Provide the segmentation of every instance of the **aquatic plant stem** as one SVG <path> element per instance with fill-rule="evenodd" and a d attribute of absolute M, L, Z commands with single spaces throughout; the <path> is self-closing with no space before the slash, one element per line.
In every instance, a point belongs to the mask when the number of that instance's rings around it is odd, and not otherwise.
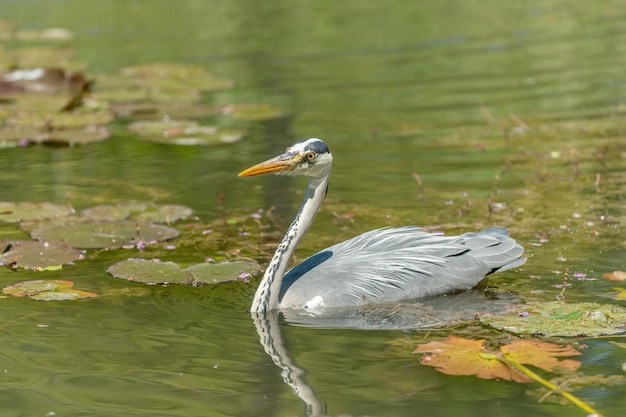
<path fill-rule="evenodd" d="M 506 355 L 496 355 L 496 359 L 511 368 L 527 376 L 533 380 L 543 385 L 552 391 L 561 395 L 590 415 L 598 417 L 602 416 L 598 412 L 582 401 L 570 393 L 562 390 L 560 388 L 546 380 L 520 363 L 511 359 L 506 357 Z"/>

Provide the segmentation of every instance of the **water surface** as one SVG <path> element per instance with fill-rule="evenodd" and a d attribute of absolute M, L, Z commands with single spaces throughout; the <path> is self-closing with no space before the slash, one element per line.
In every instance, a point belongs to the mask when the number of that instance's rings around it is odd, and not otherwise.
<path fill-rule="evenodd" d="M 220 148 L 185 148 L 146 144 L 131 139 L 120 124 L 117 135 L 102 144 L 72 148 L 37 147 L 0 150 L 0 200 L 65 202 L 69 194 L 76 209 L 134 199 L 191 206 L 203 222 L 219 218 L 218 199 L 223 192 L 225 212 L 274 209 L 278 224 L 268 237 L 280 236 L 298 207 L 304 183 L 288 178 L 237 179 L 236 172 L 276 154 L 297 139 L 320 136 L 330 145 L 335 161 L 329 197 L 298 254 L 300 258 L 360 232 L 389 225 L 416 224 L 455 234 L 496 225 L 507 227 L 527 249 L 530 260 L 523 268 L 496 276 L 490 283 L 495 289 L 515 291 L 530 299 L 554 300 L 565 269 L 593 278 L 624 268 L 624 195 L 626 159 L 624 111 L 626 11 L 617 0 L 596 4 L 582 1 L 528 2 L 399 1 L 234 1 L 2 1 L 2 17 L 23 28 L 65 27 L 77 35 L 71 46 L 91 74 L 110 73 L 129 65 L 151 62 L 182 62 L 202 65 L 216 74 L 236 80 L 237 88 L 206 98 L 214 102 L 269 102 L 291 112 L 289 118 L 252 125 L 248 137 L 240 143 Z M 212 287 L 147 287 L 112 279 L 104 270 L 134 252 L 89 252 L 87 260 L 57 272 L 0 271 L 2 286 L 26 279 L 69 279 L 79 288 L 110 294 L 95 300 L 61 303 L 37 303 L 22 299 L 2 299 L 0 407 L 4 416 L 302 416 L 305 410 L 259 342 L 256 328 L 247 311 L 256 284 L 239 283 Z M 575 408 L 527 394 L 528 386 L 442 375 L 421 365 L 411 351 L 424 340 L 424 332 L 336 330 L 281 325 L 285 347 L 331 415 L 414 416 L 417 410 L 423 415 L 583 415 Z M 583 369 L 586 374 L 623 375 L 624 351 L 604 340 L 584 339 Z M 586 388 L 578 394 L 606 416 L 622 415 L 626 396 L 623 386 Z M 601 280 L 575 282 L 567 292 L 568 300 L 614 302 L 598 297 L 617 285 Z M 179 252 L 171 257 L 198 261 L 213 254 Z M 2 226 L 0 238 L 23 236 L 13 226 Z M 271 251 L 266 248 L 258 260 L 266 263 Z"/>

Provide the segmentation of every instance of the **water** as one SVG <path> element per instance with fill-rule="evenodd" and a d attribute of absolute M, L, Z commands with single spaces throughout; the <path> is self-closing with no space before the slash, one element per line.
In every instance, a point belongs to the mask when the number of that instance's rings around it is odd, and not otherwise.
<path fill-rule="evenodd" d="M 269 102 L 291 111 L 290 119 L 253 125 L 246 141 L 224 148 L 177 148 L 136 142 L 123 133 L 101 144 L 69 149 L 38 147 L 0 150 L 0 200 L 65 202 L 68 194 L 76 208 L 133 199 L 190 205 L 204 222 L 219 217 L 218 198 L 223 192 L 225 212 L 275 207 L 278 221 L 284 228 L 299 205 L 304 183 L 286 178 L 237 179 L 236 172 L 278 153 L 296 139 L 318 136 L 329 142 L 335 161 L 329 197 L 297 256 L 301 258 L 335 242 L 376 227 L 414 223 L 456 233 L 497 225 L 506 226 L 527 249 L 530 260 L 523 269 L 495 277 L 492 286 L 516 291 L 531 299 L 554 300 L 565 268 L 593 277 L 624 268 L 623 224 L 626 146 L 624 140 L 624 41 L 626 15 L 620 2 L 516 2 L 360 1 L 338 2 L 232 1 L 5 1 L 0 1 L 2 17 L 23 28 L 65 27 L 75 32 L 76 59 L 89 63 L 88 73 L 108 73 L 128 65 L 157 61 L 196 63 L 237 82 L 237 89 L 217 94 L 212 100 Z M 26 279 L 69 279 L 79 288 L 108 294 L 100 299 L 65 303 L 37 303 L 21 299 L 4 299 L 0 337 L 0 408 L 5 416 L 177 416 L 304 415 L 303 407 L 265 351 L 247 311 L 255 287 L 241 283 L 216 287 L 146 287 L 113 279 L 104 272 L 109 265 L 129 255 L 118 251 L 89 253 L 88 260 L 58 272 L 35 273 L 0 270 L 0 284 L 5 285 Z M 330 414 L 413 416 L 417 410 L 426 415 L 569 415 L 580 411 L 527 394 L 528 386 L 442 375 L 420 365 L 411 350 L 428 339 L 422 332 L 329 330 L 282 325 L 284 347 Z M 624 351 L 604 340 L 584 339 L 583 373 L 623 376 Z M 625 404 L 624 385 L 588 387 L 577 394 L 607 416 L 622 415 Z M 612 302 L 598 297 L 618 285 L 601 281 L 574 281 L 568 300 Z M 2 227 L 3 237 L 22 237 L 14 228 Z M 177 253 L 188 261 L 213 254 Z M 424 182 L 421 192 L 413 172 Z"/>

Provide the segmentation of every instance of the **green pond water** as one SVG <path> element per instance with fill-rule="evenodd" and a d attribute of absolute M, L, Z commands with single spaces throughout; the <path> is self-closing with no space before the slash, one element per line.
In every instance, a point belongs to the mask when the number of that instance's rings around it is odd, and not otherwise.
<path fill-rule="evenodd" d="M 297 254 L 299 260 L 327 246 L 376 227 L 413 224 L 453 234 L 495 226 L 505 226 L 526 249 L 529 260 L 522 268 L 496 275 L 489 282 L 494 289 L 515 292 L 528 301 L 554 301 L 568 273 L 567 301 L 625 305 L 604 295 L 626 284 L 602 279 L 604 274 L 626 269 L 625 207 L 626 179 L 626 9 L 620 1 L 352 1 L 182 1 L 0 0 L 0 18 L 25 31 L 57 27 L 73 31 L 74 39 L 61 44 L 72 49 L 86 74 L 113 74 L 123 67 L 156 62 L 195 64 L 236 83 L 235 88 L 205 95 L 210 103 L 267 103 L 286 111 L 287 117 L 266 121 L 241 123 L 247 134 L 241 142 L 213 147 L 160 145 L 135 140 L 123 120 L 112 125 L 113 137 L 100 143 L 69 148 L 36 146 L 0 149 L 0 201 L 70 202 L 76 209 L 134 200 L 191 206 L 199 224 L 244 217 L 250 236 L 234 235 L 209 254 L 199 245 L 158 252 L 161 259 L 192 263 L 211 257 L 235 256 L 238 250 L 265 265 L 300 203 L 305 183 L 286 177 L 237 178 L 237 172 L 277 154 L 296 140 L 319 136 L 329 144 L 335 161 L 328 198 Z M 114 279 L 105 270 L 116 261 L 144 255 L 136 250 L 87 251 L 86 259 L 57 271 L 38 272 L 0 268 L 0 286 L 36 279 L 72 280 L 77 288 L 102 294 L 100 298 L 66 302 L 36 302 L 21 298 L 0 298 L 0 408 L 2 416 L 306 416 L 307 410 L 264 349 L 248 312 L 257 280 L 210 286 L 150 286 Z M 285 350 L 305 377 L 296 372 L 301 396 L 311 399 L 308 406 L 331 415 L 408 416 L 557 416 L 586 415 L 583 411 L 552 396 L 542 401 L 536 385 L 444 375 L 419 364 L 419 355 L 410 354 L 418 344 L 447 336 L 449 329 L 425 331 L 319 329 L 279 323 Z M 625 350 L 610 342 L 626 342 L 625 337 L 583 338 L 555 339 L 582 348 L 581 374 L 624 377 Z M 626 384 L 589 384 L 574 392 L 604 416 L 621 416 L 626 408 Z M 249 215 L 274 208 L 261 237 Z M 26 239 L 16 224 L 0 224 L 0 239 Z M 458 329 L 465 336 L 488 337 L 488 329 L 472 326 Z M 6 50 L 25 46 L 14 39 L 3 44 Z"/>

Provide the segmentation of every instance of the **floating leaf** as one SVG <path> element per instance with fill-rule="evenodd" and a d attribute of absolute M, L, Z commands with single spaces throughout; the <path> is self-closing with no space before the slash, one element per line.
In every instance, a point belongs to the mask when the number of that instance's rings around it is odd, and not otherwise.
<path fill-rule="evenodd" d="M 421 353 L 425 354 L 419 362 L 425 365 L 434 367 L 437 371 L 450 375 L 474 375 L 483 379 L 489 379 L 500 378 L 508 381 L 525 382 L 531 382 L 530 379 L 514 371 L 494 358 L 484 355 L 491 352 L 486 349 L 484 340 L 473 340 L 450 336 L 446 341 L 435 341 L 418 346 L 413 353 Z"/>
<path fill-rule="evenodd" d="M 47 291 L 41 292 L 29 297 L 33 300 L 38 301 L 65 301 L 82 299 L 91 298 L 95 298 L 99 295 L 94 293 L 73 289 L 69 289 L 61 291 Z"/>
<path fill-rule="evenodd" d="M 29 281 L 23 281 L 3 288 L 3 293 L 15 297 L 27 297 L 45 291 L 52 291 L 70 288 L 73 286 L 73 282 L 61 280 L 33 280 Z"/>
<path fill-rule="evenodd" d="M 218 78 L 207 73 L 205 69 L 199 66 L 178 64 L 146 64 L 122 69 L 119 73 L 123 76 L 135 78 L 139 84 L 149 87 L 164 90 L 183 90 L 216 91 L 232 88 L 234 86 L 234 82 L 230 80 Z"/>
<path fill-rule="evenodd" d="M 157 260 L 135 259 L 129 259 L 117 263 L 111 266 L 107 269 L 108 273 L 117 278 L 126 279 L 130 281 L 145 283 L 150 285 L 163 284 L 189 284 L 194 280 L 193 276 L 190 272 L 184 271 L 180 268 L 178 264 L 171 262 L 161 262 Z"/>
<path fill-rule="evenodd" d="M 74 39 L 74 34 L 70 31 L 66 29 L 60 28 L 48 28 L 41 30 L 18 30 L 15 35 L 15 38 L 21 41 L 66 41 Z"/>
<path fill-rule="evenodd" d="M 85 145 L 100 142 L 109 138 L 111 135 L 110 131 L 105 127 L 101 126 L 90 126 L 86 128 L 78 130 L 75 129 L 71 130 L 56 130 L 49 133 L 40 143 L 49 144 L 62 144 L 70 146 L 81 145 Z"/>
<path fill-rule="evenodd" d="M 260 266 L 254 261 L 227 261 L 219 263 L 206 263 L 193 265 L 185 269 L 180 268 L 178 264 L 171 262 L 161 262 L 157 260 L 135 259 L 135 258 L 119 262 L 108 268 L 107 272 L 117 278 L 126 279 L 131 281 L 145 283 L 150 285 L 161 284 L 212 284 L 236 280 L 240 274 L 245 273 L 256 275 L 260 270 Z"/>
<path fill-rule="evenodd" d="M 615 271 L 612 273 L 608 273 L 603 275 L 604 278 L 608 280 L 619 281 L 625 281 L 626 279 L 626 272 L 620 271 Z"/>
<path fill-rule="evenodd" d="M 513 342 L 500 347 L 500 352 L 508 358 L 518 363 L 529 365 L 551 372 L 557 371 L 560 367 L 568 370 L 573 371 L 579 368 L 581 364 L 579 361 L 566 359 L 560 361 L 556 358 L 567 356 L 578 356 L 582 354 L 570 346 L 563 346 L 541 341 L 521 339 L 518 339 Z"/>
<path fill-rule="evenodd" d="M 237 279 L 243 274 L 248 274 L 252 276 L 258 275 L 261 270 L 260 266 L 255 261 L 238 260 L 240 261 L 228 261 L 217 263 L 205 263 L 193 265 L 184 270 L 192 273 L 195 282 L 199 282 L 207 284 L 213 284 L 221 282 L 231 281 Z"/>
<path fill-rule="evenodd" d="M 169 223 L 188 218 L 193 214 L 193 210 L 188 207 L 180 205 L 155 205 L 147 207 L 144 211 L 132 217 L 136 219 L 136 220 L 144 222 L 163 223 Z"/>
<path fill-rule="evenodd" d="M 40 271 L 61 269 L 61 266 L 82 259 L 83 256 L 81 252 L 65 244 L 31 241 L 16 241 L 10 243 L 8 251 L 6 248 L 0 257 L 0 262 L 6 265 L 10 265 L 14 268 L 16 267 Z"/>
<path fill-rule="evenodd" d="M 130 221 L 91 221 L 88 222 L 40 228 L 32 231 L 31 236 L 35 239 L 43 241 L 52 241 L 65 243 L 73 247 L 80 248 L 117 248 L 128 245 L 134 245 L 141 242 L 145 244 L 155 241 L 163 241 L 173 239 L 179 236 L 179 231 L 165 226 L 148 223 L 137 223 Z"/>
<path fill-rule="evenodd" d="M 224 106 L 222 110 L 223 114 L 228 115 L 236 119 L 254 121 L 258 121 L 275 119 L 284 117 L 287 115 L 280 109 L 268 104 L 235 104 L 233 105 Z"/>
<path fill-rule="evenodd" d="M 42 203 L 22 202 L 15 203 L 9 202 L 0 202 L 0 221 L 9 222 L 18 222 L 24 220 L 42 219 L 66 216 L 72 214 L 72 209 L 65 205 L 58 205 L 46 202 Z"/>
<path fill-rule="evenodd" d="M 138 202 L 129 202 L 127 203 L 123 203 L 112 205 L 111 204 L 101 205 L 85 209 L 80 214 L 81 217 L 87 219 L 100 220 L 124 220 L 129 218 L 133 214 L 143 212 L 148 207 L 148 203 Z"/>
<path fill-rule="evenodd" d="M 131 123 L 128 128 L 144 140 L 157 143 L 181 145 L 211 145 L 225 143 L 231 143 L 239 141 L 243 136 L 242 132 L 230 131 L 221 131 L 215 126 L 201 125 L 194 121 L 188 120 L 172 120 L 168 121 L 144 121 Z"/>
<path fill-rule="evenodd" d="M 623 324 L 626 320 L 626 309 L 618 306 L 593 303 L 565 303 L 555 301 L 551 302 L 531 303 L 522 307 L 530 314 L 521 316 L 517 313 L 497 316 L 479 318 L 482 322 L 507 331 L 522 334 L 539 334 L 549 336 L 595 336 L 620 333 L 624 333 Z"/>
<path fill-rule="evenodd" d="M 626 301 L 626 291 L 622 288 L 620 288 L 616 290 L 618 291 L 613 291 L 606 293 L 600 295 L 603 297 L 608 298 L 613 300 L 622 301 Z"/>
<path fill-rule="evenodd" d="M 16 129 L 33 128 L 41 131 L 53 129 L 58 130 L 84 128 L 90 126 L 97 126 L 109 124 L 114 120 L 113 114 L 107 111 L 101 110 L 93 111 L 54 112 L 49 113 L 20 111 L 14 113 L 6 120 L 5 124 Z"/>
<path fill-rule="evenodd" d="M 180 205 L 163 205 L 151 204 L 140 202 L 130 202 L 111 205 L 110 204 L 97 206 L 83 210 L 80 214 L 81 219 L 102 220 L 121 220 L 130 219 L 142 222 L 165 223 L 170 223 L 190 217 L 193 213 L 192 209 L 188 207 Z"/>
<path fill-rule="evenodd" d="M 2 289 L 3 294 L 9 295 L 15 297 L 27 297 L 39 301 L 57 301 L 74 300 L 88 298 L 97 298 L 98 294 L 73 289 L 73 282 L 61 280 L 33 280 L 20 282 L 6 287 Z"/>
<path fill-rule="evenodd" d="M 200 103 L 172 102 L 148 102 L 143 101 L 139 102 L 115 102 L 111 107 L 112 112 L 121 118 L 136 118 L 156 120 L 161 120 L 165 118 L 177 119 L 182 118 L 204 118 L 214 116 L 221 113 L 220 109 L 214 106 L 210 106 Z"/>
<path fill-rule="evenodd" d="M 492 351 L 486 348 L 484 340 L 473 340 L 450 336 L 444 341 L 437 341 L 418 346 L 414 352 L 426 354 L 419 360 L 423 365 L 432 366 L 439 372 L 451 375 L 473 375 L 485 379 L 492 379 L 496 378 L 521 382 L 531 382 L 531 379 L 507 366 L 507 362 L 530 365 L 552 372 L 562 368 L 575 371 L 580 365 L 580 361 L 570 360 L 558 360 L 557 357 L 581 355 L 575 349 L 544 342 L 519 339 L 501 347 L 498 351 Z"/>

